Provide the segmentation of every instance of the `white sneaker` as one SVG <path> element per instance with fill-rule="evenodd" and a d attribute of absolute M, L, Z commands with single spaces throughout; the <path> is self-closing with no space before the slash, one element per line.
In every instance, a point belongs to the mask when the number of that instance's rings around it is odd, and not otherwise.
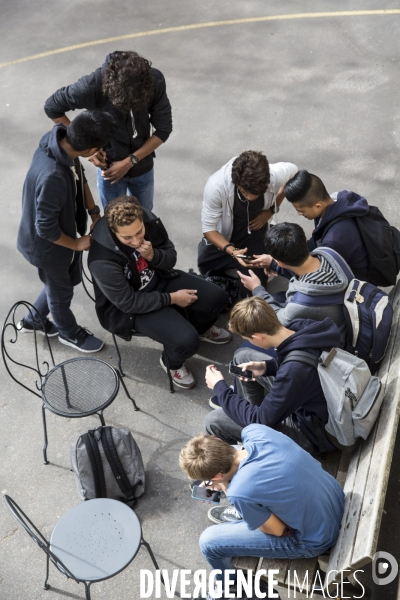
<path fill-rule="evenodd" d="M 199 336 L 200 340 L 203 341 L 215 344 L 225 344 L 231 341 L 232 335 L 230 332 L 223 329 L 214 325 L 208 330 Z"/>
<path fill-rule="evenodd" d="M 210 521 L 217 524 L 222 523 L 232 523 L 242 521 L 242 517 L 232 504 L 228 506 L 215 506 L 209 509 L 208 513 L 208 517 Z"/>
<path fill-rule="evenodd" d="M 176 370 L 170 368 L 170 371 L 174 384 L 182 388 L 187 389 L 191 389 L 196 386 L 196 379 L 186 366 L 184 363 L 181 368 Z M 167 373 L 167 369 L 165 365 L 161 355 L 160 360 L 160 364 Z"/>

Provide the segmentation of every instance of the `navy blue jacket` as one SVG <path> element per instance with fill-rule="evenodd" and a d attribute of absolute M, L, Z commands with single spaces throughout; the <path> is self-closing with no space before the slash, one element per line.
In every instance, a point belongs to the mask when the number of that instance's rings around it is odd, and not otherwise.
<path fill-rule="evenodd" d="M 17 247 L 28 262 L 39 268 L 68 268 L 73 259 L 74 251 L 54 243 L 63 233 L 75 239 L 77 231 L 77 192 L 80 191 L 80 199 L 84 198 L 83 185 L 85 181 L 82 168 L 78 160 L 74 163 L 60 146 L 58 142 L 59 136 L 65 134 L 66 129 L 62 124 L 58 124 L 49 132 L 43 136 L 35 153 L 24 183 L 22 203 L 22 212 L 17 241 Z M 76 182 L 73 170 L 79 171 L 80 178 Z M 86 227 L 86 210 L 85 212 L 85 222 L 80 232 L 82 236 Z"/>
<path fill-rule="evenodd" d="M 368 265 L 368 254 L 356 221 L 354 217 L 360 217 L 368 213 L 369 207 L 366 199 L 351 191 L 344 190 L 338 193 L 336 202 L 328 206 L 322 218 L 315 220 L 315 228 L 308 243 L 310 252 L 320 246 L 332 248 L 340 254 L 348 264 L 355 275 L 364 280 L 368 281 L 367 273 Z M 324 229 L 326 225 L 336 218 L 345 216 L 347 218 L 335 223 L 324 235 Z"/>
<path fill-rule="evenodd" d="M 276 376 L 270 391 L 264 399 L 260 406 L 252 405 L 245 399 L 240 398 L 223 380 L 219 382 L 214 386 L 215 400 L 228 416 L 240 426 L 245 427 L 253 423 L 257 423 L 273 427 L 290 415 L 300 429 L 314 445 L 318 450 L 318 444 L 313 422 L 313 415 L 316 415 L 324 427 L 328 420 L 328 412 L 318 373 L 315 367 L 296 361 L 287 363 L 280 367 L 281 362 L 290 351 L 297 350 L 309 350 L 319 356 L 323 349 L 340 346 L 340 331 L 331 319 L 327 318 L 319 322 L 310 320 L 296 319 L 289 324 L 288 329 L 296 332 L 276 348 L 278 360 L 266 360 L 267 370 L 265 376 Z M 328 440 L 323 432 L 325 450 L 330 451 L 336 449 Z"/>

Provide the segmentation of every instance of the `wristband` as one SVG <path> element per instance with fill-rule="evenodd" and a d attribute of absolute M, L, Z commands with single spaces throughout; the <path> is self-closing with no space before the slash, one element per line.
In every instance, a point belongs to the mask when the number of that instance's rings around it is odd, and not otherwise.
<path fill-rule="evenodd" d="M 229 243 L 225 245 L 223 249 L 223 250 L 226 254 L 226 249 L 231 246 L 234 248 L 235 248 L 235 245 L 233 243 Z"/>

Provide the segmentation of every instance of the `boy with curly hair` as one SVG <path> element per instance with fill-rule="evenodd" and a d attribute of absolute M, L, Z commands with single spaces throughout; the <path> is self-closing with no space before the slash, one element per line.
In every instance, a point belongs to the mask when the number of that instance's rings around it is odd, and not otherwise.
<path fill-rule="evenodd" d="M 151 66 L 151 62 L 133 51 L 115 51 L 108 55 L 102 67 L 72 84 L 61 88 L 46 100 L 44 108 L 47 115 L 55 123 L 62 123 L 68 127 L 70 121 L 65 112 L 82 108 L 90 109 L 97 108 L 112 115 L 117 125 L 114 135 L 108 144 L 88 159 L 97 167 L 97 180 L 100 197 L 104 208 L 111 199 L 128 194 L 137 197 L 142 206 L 149 210 L 153 209 L 154 183 L 154 175 L 153 171 L 155 150 L 167 140 L 172 130 L 171 106 L 166 93 L 166 86 L 163 74 Z M 154 133 L 150 134 L 153 126 Z"/>

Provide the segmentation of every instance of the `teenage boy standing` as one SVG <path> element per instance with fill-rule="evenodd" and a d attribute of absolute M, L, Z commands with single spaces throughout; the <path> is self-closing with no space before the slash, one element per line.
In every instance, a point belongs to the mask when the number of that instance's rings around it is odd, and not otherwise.
<path fill-rule="evenodd" d="M 110 115 L 95 110 L 81 112 L 67 128 L 60 123 L 43 136 L 35 153 L 24 183 L 22 205 L 22 215 L 18 234 L 17 247 L 27 261 L 38 268 L 38 276 L 45 286 L 34 303 L 36 311 L 33 315 L 37 332 L 46 332 L 48 336 L 59 336 L 59 341 L 82 352 L 89 353 L 100 351 L 104 343 L 78 324 L 70 308 L 74 288 L 81 280 L 79 260 L 81 252 L 90 249 L 91 237 L 86 235 L 87 213 L 91 216 L 93 223 L 100 218 L 99 209 L 95 204 L 78 158 L 90 156 L 110 140 L 114 125 Z M 32 316 L 28 313 L 19 324 L 19 329 L 24 332 L 33 332 Z M 47 319 L 50 312 L 54 323 Z"/>
<path fill-rule="evenodd" d="M 81 77 L 77 82 L 59 89 L 46 101 L 44 109 L 48 117 L 56 123 L 60 122 L 67 126 L 70 122 L 66 112 L 79 108 L 92 109 L 98 108 L 111 114 L 116 124 L 115 130 L 108 144 L 97 152 L 89 159 L 97 168 L 97 183 L 102 204 L 104 208 L 111 199 L 129 194 L 135 196 L 143 207 L 149 210 L 153 208 L 154 184 L 154 164 L 155 150 L 167 140 L 172 130 L 172 120 L 171 107 L 166 91 L 166 83 L 162 73 L 151 66 L 151 62 L 133 51 L 114 51 L 106 57 L 104 65 L 89 75 Z"/>

